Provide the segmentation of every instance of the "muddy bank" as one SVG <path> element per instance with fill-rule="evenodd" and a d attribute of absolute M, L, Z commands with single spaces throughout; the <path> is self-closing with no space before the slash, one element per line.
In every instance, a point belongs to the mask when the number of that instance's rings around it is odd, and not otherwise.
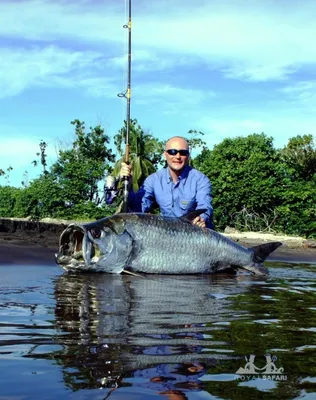
<path fill-rule="evenodd" d="M 57 247 L 60 234 L 68 224 L 67 222 L 53 222 L 33 221 L 22 219 L 8 219 L 0 218 L 0 244 L 5 245 L 30 245 L 44 247 Z"/>
<path fill-rule="evenodd" d="M 58 248 L 59 236 L 68 224 L 68 222 L 52 222 L 32 221 L 21 219 L 4 219 L 3 217 L 0 221 L 0 265 L 24 265 L 55 264 L 54 254 Z"/>

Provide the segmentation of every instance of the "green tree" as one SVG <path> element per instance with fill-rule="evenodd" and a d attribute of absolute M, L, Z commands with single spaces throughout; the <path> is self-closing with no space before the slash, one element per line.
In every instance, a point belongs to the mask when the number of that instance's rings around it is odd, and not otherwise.
<path fill-rule="evenodd" d="M 42 166 L 43 169 L 43 173 L 46 174 L 47 172 L 47 155 L 46 153 L 47 143 L 42 140 L 41 140 L 39 145 L 40 149 L 40 152 L 37 152 L 35 156 L 40 157 L 40 162 Z M 33 160 L 32 163 L 35 167 L 38 165 L 38 161 L 37 160 Z"/>
<path fill-rule="evenodd" d="M 273 147 L 273 139 L 263 134 L 253 134 L 246 137 L 240 137 L 225 139 L 211 151 L 204 148 L 199 156 L 194 159 L 194 165 L 210 178 L 213 188 L 213 201 L 216 229 L 223 229 L 228 225 L 233 225 L 235 220 L 243 210 L 247 210 L 251 218 L 263 218 L 268 215 L 272 215 L 274 210 L 281 202 L 282 187 L 287 182 L 287 173 L 279 154 Z"/>
<path fill-rule="evenodd" d="M 302 180 L 297 180 L 292 182 L 285 186 L 282 192 L 282 203 L 276 209 L 278 214 L 277 225 L 278 230 L 287 234 L 304 236 L 308 238 L 316 238 L 316 176 L 311 180 L 306 181 Z"/>
<path fill-rule="evenodd" d="M 0 169 L 0 178 L 2 175 L 5 179 L 8 186 L 9 185 L 10 179 L 10 174 L 13 169 L 14 168 L 10 165 L 6 170 Z"/>
<path fill-rule="evenodd" d="M 190 150 L 194 149 L 203 148 L 206 146 L 206 142 L 202 139 L 202 136 L 204 136 L 204 132 L 192 129 L 188 131 L 188 135 L 190 136 L 185 136 L 185 138 L 188 142 L 189 144 Z"/>
<path fill-rule="evenodd" d="M 55 218 L 63 217 L 66 213 L 67 208 L 67 204 L 64 199 L 63 192 L 52 174 L 47 173 L 31 181 L 29 185 L 21 190 L 16 197 L 16 200 L 14 210 L 14 215 L 17 217 L 30 217 L 33 219 L 39 219 L 48 217 Z"/>
<path fill-rule="evenodd" d="M 285 162 L 293 171 L 293 177 L 296 178 L 306 180 L 311 180 L 316 174 L 316 149 L 314 141 L 312 135 L 304 135 L 302 136 L 298 135 L 288 140 L 288 145 L 281 150 L 281 154 L 282 158 Z"/>
<path fill-rule="evenodd" d="M 97 201 L 98 195 L 98 183 L 103 180 L 106 173 L 111 170 L 111 165 L 115 160 L 115 156 L 110 149 L 106 146 L 110 140 L 108 136 L 104 133 L 104 129 L 100 126 L 92 127 L 87 133 L 84 122 L 77 120 L 71 122 L 75 127 L 75 135 L 76 137 L 71 149 L 59 151 L 59 156 L 57 161 L 50 170 L 63 192 L 64 200 L 69 204 L 73 205 L 80 201 Z"/>
<path fill-rule="evenodd" d="M 196 130 L 192 129 L 188 131 L 188 135 L 184 136 L 184 137 L 187 141 L 189 145 L 190 152 L 191 154 L 189 162 L 190 166 L 195 167 L 194 160 L 192 156 L 192 151 L 206 148 L 206 143 L 202 138 L 202 136 L 205 136 L 203 132 Z"/>
<path fill-rule="evenodd" d="M 145 133 L 141 126 L 138 123 L 136 119 L 132 119 L 130 127 L 130 160 L 133 171 L 133 188 L 136 192 L 147 176 L 156 171 L 157 167 L 162 161 L 163 147 L 163 143 L 157 139 L 150 133 Z M 121 166 L 121 164 L 124 160 L 126 129 L 126 120 L 124 126 L 114 137 L 114 142 L 120 157 L 116 164 L 112 175 L 118 177 Z"/>
<path fill-rule="evenodd" d="M 282 159 L 289 169 L 289 179 L 283 190 L 282 200 L 282 205 L 278 207 L 279 220 L 278 222 L 280 230 L 288 234 L 303 235 L 307 237 L 316 237 L 316 150 L 312 135 L 297 136 L 289 139 L 287 146 L 283 148 L 280 152 Z"/>
<path fill-rule="evenodd" d="M 15 196 L 14 209 L 14 216 L 19 217 L 30 217 L 35 220 L 49 217 L 54 218 L 85 220 L 95 220 L 114 213 L 114 208 L 106 205 L 101 206 L 92 201 L 87 201 L 79 197 L 74 205 L 65 200 L 64 192 L 52 174 L 46 173 L 31 182 L 29 186 L 19 191 Z M 1 189 L 0 191 L 0 201 L 1 199 Z"/>
<path fill-rule="evenodd" d="M 14 215 L 14 210 L 17 196 L 21 191 L 21 189 L 13 187 L 7 186 L 0 186 L 0 217 L 13 217 Z"/>
<path fill-rule="evenodd" d="M 0 201 L 2 192 L 6 199 L 6 203 L 3 202 L 3 215 L 8 215 L 12 209 L 15 217 L 25 217 L 29 216 L 35 219 L 47 217 L 71 219 L 93 219 L 100 218 L 112 212 L 111 207 L 98 205 L 98 185 L 103 179 L 107 171 L 111 170 L 115 157 L 111 150 L 106 147 L 110 140 L 99 125 L 86 132 L 84 123 L 76 119 L 72 123 L 75 127 L 75 139 L 70 149 L 60 151 L 56 162 L 48 172 L 46 164 L 46 143 L 41 141 L 40 145 L 41 153 L 40 153 L 43 172 L 39 177 L 28 184 L 24 183 L 24 188 L 19 190 L 15 195 L 10 197 L 8 190 L 0 189 Z"/>

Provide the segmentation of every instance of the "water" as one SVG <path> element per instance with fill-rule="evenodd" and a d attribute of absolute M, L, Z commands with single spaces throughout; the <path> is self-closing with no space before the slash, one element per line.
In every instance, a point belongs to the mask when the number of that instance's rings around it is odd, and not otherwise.
<path fill-rule="evenodd" d="M 0 301 L 0 399 L 159 399 L 271 399 L 316 399 L 316 265 L 308 264 L 299 265 L 275 262 L 268 264 L 271 274 L 267 279 L 246 275 L 230 276 L 153 276 L 141 277 L 94 274 L 66 275 L 56 265 L 0 265 L 1 282 Z"/>

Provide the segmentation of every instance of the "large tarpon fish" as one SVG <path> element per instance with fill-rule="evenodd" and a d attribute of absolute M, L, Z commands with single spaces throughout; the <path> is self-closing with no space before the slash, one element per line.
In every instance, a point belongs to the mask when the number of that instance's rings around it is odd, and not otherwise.
<path fill-rule="evenodd" d="M 118 214 L 88 224 L 70 224 L 60 235 L 59 252 L 56 256 L 56 262 L 66 270 L 73 271 L 92 271 L 112 273 L 120 273 L 124 270 L 134 272 L 168 274 L 184 274 L 213 273 L 227 269 L 236 269 L 241 268 L 260 275 L 268 273 L 263 263 L 267 256 L 283 243 L 277 242 L 271 242 L 251 248 L 246 248 L 237 244 L 224 236 L 212 230 L 192 225 L 191 221 L 205 210 L 196 210 L 180 218 L 172 218 L 140 213 Z"/>

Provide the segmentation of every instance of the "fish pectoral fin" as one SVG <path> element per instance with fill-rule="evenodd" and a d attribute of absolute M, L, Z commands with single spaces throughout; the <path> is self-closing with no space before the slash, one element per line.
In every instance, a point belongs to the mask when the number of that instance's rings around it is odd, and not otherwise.
<path fill-rule="evenodd" d="M 124 269 L 122 272 L 133 276 L 144 278 L 146 278 L 144 275 L 137 273 Z"/>
<path fill-rule="evenodd" d="M 102 270 L 103 272 L 115 274 L 121 274 L 123 271 L 125 266 L 125 262 L 123 263 L 118 263 L 110 265 L 107 263 L 103 266 L 102 262 L 100 262 L 98 266 L 98 267 L 97 271 L 98 269 L 99 271 L 100 267 L 104 267 Z"/>
<path fill-rule="evenodd" d="M 106 257 L 101 257 L 97 259 L 95 265 L 97 265 L 97 269 L 100 269 L 108 273 L 114 273 L 118 274 L 122 273 L 122 272 L 126 266 L 128 258 L 129 258 L 129 253 L 121 253 L 115 248 L 111 253 L 106 255 Z"/>
<path fill-rule="evenodd" d="M 217 266 L 216 271 L 215 269 L 216 274 L 218 273 L 236 274 L 237 272 L 237 268 L 229 264 L 220 264 L 220 262 Z"/>
<path fill-rule="evenodd" d="M 191 222 L 198 216 L 206 212 L 208 210 L 206 209 L 199 209 L 197 210 L 191 211 L 188 213 L 184 215 L 179 218 L 180 219 L 183 221 L 187 222 Z"/>
<path fill-rule="evenodd" d="M 240 268 L 242 268 L 256 275 L 262 276 L 269 275 L 269 272 L 267 268 L 260 264 L 255 264 L 257 265 L 245 265 Z"/>
<path fill-rule="evenodd" d="M 111 253 L 104 257 L 101 256 L 100 258 L 96 259 L 95 265 L 97 270 L 101 270 L 107 273 L 113 273 L 118 274 L 122 273 L 122 272 L 126 266 L 127 261 L 129 256 L 129 254 L 123 254 L 117 251 L 117 249 L 114 249 Z"/>

